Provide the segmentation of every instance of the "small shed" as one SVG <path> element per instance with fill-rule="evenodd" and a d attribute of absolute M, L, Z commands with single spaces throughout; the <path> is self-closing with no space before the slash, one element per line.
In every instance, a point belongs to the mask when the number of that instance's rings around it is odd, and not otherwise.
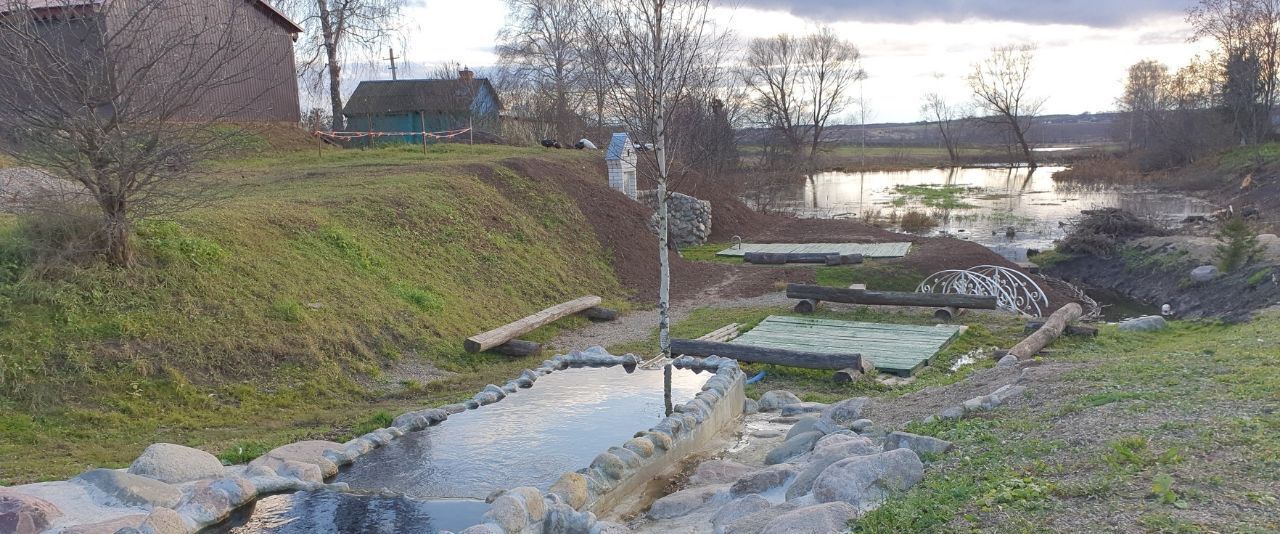
<path fill-rule="evenodd" d="M 635 148 L 627 133 L 614 133 L 605 153 L 605 159 L 607 163 L 610 187 L 623 193 L 633 199 L 637 199 L 637 156 Z"/>
<path fill-rule="evenodd" d="M 487 79 L 474 77 L 471 71 L 463 70 L 457 79 L 424 79 L 363 81 L 355 90 L 343 110 L 349 131 L 381 133 L 402 133 L 390 138 L 408 142 L 422 142 L 422 132 L 444 132 L 460 130 L 470 127 L 477 131 L 493 131 L 498 128 L 499 114 L 503 108 L 496 91 Z"/>

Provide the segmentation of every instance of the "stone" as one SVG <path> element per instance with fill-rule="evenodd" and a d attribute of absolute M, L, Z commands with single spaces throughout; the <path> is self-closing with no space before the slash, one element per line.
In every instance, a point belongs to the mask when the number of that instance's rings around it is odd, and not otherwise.
<path fill-rule="evenodd" d="M 616 523 L 604 521 L 598 521 L 591 529 L 588 534 L 629 534 L 633 531 L 624 525 Z"/>
<path fill-rule="evenodd" d="M 224 470 L 220 461 L 214 456 L 206 451 L 169 443 L 156 443 L 147 447 L 128 469 L 129 473 L 173 484 L 223 476 Z"/>
<path fill-rule="evenodd" d="M 53 504 L 43 499 L 0 488 L 0 532 L 16 534 L 34 534 L 43 531 L 64 514 Z"/>
<path fill-rule="evenodd" d="M 871 400 L 863 396 L 844 400 L 831 405 L 822 411 L 822 418 L 832 421 L 838 425 L 849 425 L 861 419 L 861 415 L 863 410 Z"/>
<path fill-rule="evenodd" d="M 965 412 L 964 406 L 955 406 L 945 410 L 939 414 L 939 417 L 944 420 L 948 420 L 953 421 L 963 419 Z"/>
<path fill-rule="evenodd" d="M 624 462 L 617 455 L 606 452 L 598 455 L 590 465 L 593 468 L 597 469 L 606 476 L 615 481 L 620 480 L 625 476 L 627 467 Z"/>
<path fill-rule="evenodd" d="M 60 534 L 114 534 L 121 529 L 137 529 L 148 517 L 144 514 L 134 514 L 97 522 L 90 522 L 92 524 L 71 526 L 62 530 Z M 4 526 L 0 524 L 0 530 L 7 534 L 9 530 L 4 530 Z M 169 510 L 169 508 L 160 508 L 160 510 Z"/>
<path fill-rule="evenodd" d="M 338 471 L 338 465 L 324 456 L 324 452 L 328 450 L 342 451 L 343 445 L 334 442 L 319 440 L 311 440 L 292 443 L 277 448 L 250 462 L 250 466 L 262 465 L 279 471 L 281 466 L 287 461 L 294 461 L 316 465 L 320 469 L 322 477 L 326 479 L 336 475 Z M 387 437 L 375 432 L 365 435 L 377 444 L 383 441 L 388 441 Z"/>
<path fill-rule="evenodd" d="M 392 425 L 399 428 L 409 431 L 418 431 L 422 429 L 439 423 L 448 419 L 449 413 L 442 409 L 426 409 L 403 414 L 394 419 Z"/>
<path fill-rule="evenodd" d="M 991 411 L 997 403 L 993 397 L 987 396 L 982 396 L 966 400 L 962 405 L 965 412 Z"/>
<path fill-rule="evenodd" d="M 830 465 L 818 476 L 813 485 L 814 497 L 821 503 L 844 501 L 863 513 L 880 505 L 892 492 L 903 491 L 919 483 L 923 478 L 923 464 L 916 453 L 909 449 L 897 449 L 875 455 L 850 457 Z"/>
<path fill-rule="evenodd" d="M 759 406 L 758 402 L 752 399 L 748 398 L 744 400 L 743 411 L 743 415 L 753 415 L 759 412 Z"/>
<path fill-rule="evenodd" d="M 586 478 L 581 473 L 565 473 L 561 478 L 548 489 L 549 493 L 559 496 L 562 500 L 575 510 L 581 509 L 586 503 L 588 499 L 588 486 Z"/>
<path fill-rule="evenodd" d="M 765 412 L 780 411 L 784 406 L 801 403 L 800 399 L 790 392 L 785 390 L 775 390 L 767 392 L 759 398 L 758 407 L 760 411 Z"/>
<path fill-rule="evenodd" d="M 1027 388 L 1025 386 L 1009 384 L 998 389 L 989 396 L 993 397 L 997 402 L 997 404 L 1002 404 L 1011 398 L 1013 398 L 1024 394 Z"/>
<path fill-rule="evenodd" d="M 752 437 L 760 438 L 764 439 L 773 438 L 784 436 L 781 432 L 775 430 L 767 429 L 763 429 L 754 431 L 749 435 Z"/>
<path fill-rule="evenodd" d="M 810 492 L 816 479 L 831 465 L 837 462 L 853 456 L 867 456 L 879 454 L 884 450 L 870 439 L 863 437 L 828 436 L 819 442 L 808 462 L 803 465 L 801 470 L 788 488 L 786 494 L 786 500 L 792 501 Z"/>
<path fill-rule="evenodd" d="M 909 449 L 919 454 L 943 454 L 954 448 L 953 443 L 941 439 L 898 431 L 894 431 L 887 436 L 884 446 L 886 451 L 903 448 Z"/>
<path fill-rule="evenodd" d="M 736 499 L 724 505 L 711 519 L 712 526 L 717 530 L 721 530 L 742 518 L 771 507 L 772 503 L 767 499 L 757 494 L 750 494 Z"/>
<path fill-rule="evenodd" d="M 182 499 L 182 493 L 180 489 L 172 485 L 149 478 L 109 469 L 94 469 L 81 474 L 71 480 L 71 482 L 96 489 L 110 498 L 128 506 L 174 508 Z"/>
<path fill-rule="evenodd" d="M 735 497 L 752 494 L 762 494 L 774 488 L 783 486 L 789 480 L 796 475 L 797 470 L 793 465 L 781 464 L 749 473 L 736 481 L 730 488 L 730 496 Z"/>
<path fill-rule="evenodd" d="M 1190 272 L 1190 276 L 1193 281 L 1200 283 L 1208 282 L 1213 280 L 1219 275 L 1219 271 L 1217 267 L 1210 265 L 1204 265 L 1195 268 Z"/>
<path fill-rule="evenodd" d="M 653 455 L 655 448 L 653 442 L 647 439 L 637 438 L 632 438 L 622 445 L 625 449 L 629 450 L 643 458 L 648 458 Z"/>
<path fill-rule="evenodd" d="M 647 432 L 644 437 L 651 441 L 656 449 L 659 449 L 665 451 L 670 450 L 673 444 L 671 435 L 660 432 Z"/>
<path fill-rule="evenodd" d="M 713 531 L 717 534 L 758 534 L 763 531 L 765 527 L 779 516 L 802 507 L 790 502 L 786 502 L 764 509 L 760 510 L 740 518 L 723 528 L 715 527 Z"/>
<path fill-rule="evenodd" d="M 643 464 L 643 459 L 636 453 L 623 447 L 610 447 L 607 452 L 617 457 L 622 460 L 627 470 L 634 470 L 639 468 Z"/>
<path fill-rule="evenodd" d="M 494 404 L 503 398 L 492 391 L 481 391 L 474 396 L 473 400 L 481 406 L 492 404 Z"/>
<path fill-rule="evenodd" d="M 461 531 L 459 534 L 506 534 L 506 531 L 499 525 L 495 523 L 483 523 L 485 524 L 475 525 Z"/>
<path fill-rule="evenodd" d="M 801 417 L 791 428 L 786 435 L 786 439 L 790 439 L 794 436 L 808 432 L 817 431 L 823 432 L 824 435 L 828 432 L 815 428 L 820 420 L 818 416 Z"/>
<path fill-rule="evenodd" d="M 157 508 L 151 512 L 137 529 L 141 534 L 186 534 L 188 530 L 185 519 L 177 511 L 166 508 Z"/>
<path fill-rule="evenodd" d="M 795 436 L 787 440 L 766 454 L 765 465 L 773 465 L 785 462 L 796 456 L 809 452 L 823 435 L 821 432 L 813 431 Z"/>
<path fill-rule="evenodd" d="M 484 514 L 483 519 L 487 522 L 493 522 L 503 528 L 505 532 L 522 532 L 529 523 L 528 513 L 525 508 L 523 500 L 514 495 L 506 494 L 495 500 L 488 511 Z"/>
<path fill-rule="evenodd" d="M 324 479 L 323 474 L 319 466 L 313 464 L 305 463 L 293 460 L 287 460 L 277 464 L 276 474 L 283 477 L 290 477 L 307 482 L 322 483 Z"/>
<path fill-rule="evenodd" d="M 873 422 L 869 419 L 858 419 L 849 424 L 849 428 L 853 431 L 861 434 L 873 426 Z"/>
<path fill-rule="evenodd" d="M 702 462 L 695 469 L 689 480 L 689 484 L 693 486 L 724 484 L 733 482 L 752 471 L 752 467 L 730 460 L 715 459 Z"/>
<path fill-rule="evenodd" d="M 843 502 L 831 502 L 798 509 L 778 516 L 762 530 L 760 534 L 826 534 L 844 532 L 848 530 L 848 523 L 860 516 L 860 511 L 855 507 Z"/>
<path fill-rule="evenodd" d="M 823 403 L 809 402 L 804 402 L 786 405 L 781 408 L 781 415 L 786 416 L 791 416 L 815 413 L 819 413 L 826 409 L 829 405 Z"/>
<path fill-rule="evenodd" d="M 177 510 L 182 515 L 194 521 L 200 526 L 212 525 L 228 518 L 235 509 L 255 499 L 257 495 L 256 485 L 246 479 L 237 477 L 200 482 L 190 488 L 188 497 Z"/>
<path fill-rule="evenodd" d="M 522 499 L 526 511 L 531 522 L 536 522 L 541 521 L 545 518 L 546 510 L 546 502 L 542 493 L 537 488 L 529 487 L 520 487 L 511 490 L 509 493 Z"/>
<path fill-rule="evenodd" d="M 440 408 L 450 415 L 461 413 L 467 411 L 467 405 L 459 403 L 454 403 L 456 404 L 450 404 Z"/>
<path fill-rule="evenodd" d="M 495 395 L 500 399 L 504 398 L 507 394 L 504 389 L 496 385 L 492 384 L 488 384 L 480 391 L 491 393 Z"/>
<path fill-rule="evenodd" d="M 1017 356 L 1010 354 L 1006 355 L 998 361 L 997 366 L 999 368 L 1005 368 L 1014 367 L 1020 362 Z"/>
<path fill-rule="evenodd" d="M 725 489 L 725 486 L 705 486 L 687 489 L 670 494 L 655 501 L 651 506 L 648 512 L 650 518 L 656 520 L 669 519 L 683 516 L 705 505 Z"/>
<path fill-rule="evenodd" d="M 548 506 L 546 518 L 543 524 L 543 534 L 581 534 L 585 532 L 590 532 L 591 527 L 596 523 L 596 516 L 590 512 L 579 512 L 564 504 L 560 503 Z"/>
<path fill-rule="evenodd" d="M 1120 331 L 1133 332 L 1146 332 L 1162 330 L 1166 329 L 1168 325 L 1164 318 L 1159 316 L 1146 316 L 1137 318 L 1131 319 L 1120 322 L 1118 327 Z"/>

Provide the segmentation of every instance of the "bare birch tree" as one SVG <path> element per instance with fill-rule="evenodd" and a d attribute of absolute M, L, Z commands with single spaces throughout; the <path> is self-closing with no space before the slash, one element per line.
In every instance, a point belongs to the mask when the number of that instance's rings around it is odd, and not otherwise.
<path fill-rule="evenodd" d="M 692 87 L 706 79 L 706 69 L 716 66 L 725 41 L 725 34 L 717 31 L 710 18 L 709 0 L 606 0 L 595 9 L 588 31 L 610 36 L 602 42 L 609 67 L 606 71 L 611 89 L 610 98 L 621 119 L 636 132 L 643 132 L 654 145 L 653 161 L 657 186 L 660 282 L 659 287 L 659 335 L 661 351 L 666 355 L 670 353 L 669 314 L 670 301 L 669 220 L 667 205 L 668 183 L 673 155 L 668 152 L 668 139 L 676 110 L 687 98 Z"/>
<path fill-rule="evenodd" d="M 1034 45 L 1007 45 L 995 48 L 987 59 L 973 65 L 968 82 L 978 108 L 987 113 L 987 119 L 1005 130 L 1014 146 L 1021 154 L 1028 167 L 1034 170 L 1037 166 L 1028 138 L 1028 134 L 1045 100 L 1030 95 L 1027 87 L 1033 64 L 1035 49 Z"/>
<path fill-rule="evenodd" d="M 377 53 L 387 51 L 385 46 L 394 34 L 405 0 L 282 0 L 279 4 L 305 31 L 297 46 L 300 61 L 298 66 L 302 73 L 309 76 L 314 89 L 327 88 L 331 107 L 333 131 L 342 130 L 344 126 L 342 79 L 344 67 L 361 53 Z"/>
<path fill-rule="evenodd" d="M 267 39 L 291 39 L 286 33 L 265 31 L 261 14 L 250 4 L 233 0 L 194 7 L 187 2 L 40 2 L 37 11 L 25 0 L 0 0 L 0 119 L 8 128 L 3 149 L 20 162 L 51 171 L 82 186 L 86 198 L 101 215 L 97 230 L 89 240 L 93 249 L 120 267 L 135 263 L 130 243 L 135 222 L 142 217 L 175 212 L 208 201 L 208 190 L 198 178 L 198 165 L 239 134 L 221 120 L 244 119 L 268 111 L 257 107 L 276 86 L 261 83 L 253 58 L 267 50 Z"/>

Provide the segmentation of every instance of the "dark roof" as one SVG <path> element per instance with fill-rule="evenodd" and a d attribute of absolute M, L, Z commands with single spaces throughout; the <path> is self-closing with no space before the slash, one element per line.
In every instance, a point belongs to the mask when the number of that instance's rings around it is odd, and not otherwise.
<path fill-rule="evenodd" d="M 43 11 L 49 11 L 107 4 L 111 0 L 0 0 L 0 12 L 8 13 L 16 11 L 23 7 L 34 10 Z M 248 0 L 273 20 L 294 34 L 299 34 L 305 31 L 266 0 Z"/>
<path fill-rule="evenodd" d="M 497 109 L 503 109 L 488 79 L 478 78 L 469 83 L 456 79 L 428 79 L 363 81 L 352 94 L 344 108 L 343 115 L 373 115 L 424 111 L 441 113 L 470 112 L 476 96 L 485 88 L 495 101 Z"/>

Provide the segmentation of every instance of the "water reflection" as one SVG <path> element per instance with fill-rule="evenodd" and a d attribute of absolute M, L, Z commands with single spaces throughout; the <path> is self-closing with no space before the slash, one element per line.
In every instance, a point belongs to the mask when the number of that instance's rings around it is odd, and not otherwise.
<path fill-rule="evenodd" d="M 1083 186 L 1052 181 L 1052 175 L 1063 167 L 1041 167 L 1032 172 L 1025 168 L 991 167 L 966 167 L 884 172 L 833 172 L 816 174 L 783 191 L 773 203 L 799 216 L 821 218 L 860 218 L 879 213 L 882 218 L 894 211 L 900 215 L 911 210 L 925 211 L 941 222 L 932 233 L 952 235 L 984 244 L 1016 260 L 1025 259 L 1025 248 L 1047 248 L 1066 231 L 1064 224 L 1083 210 L 1117 206 L 1164 222 L 1176 222 L 1192 214 L 1204 214 L 1213 210 L 1206 202 L 1190 197 L 1122 186 Z M 969 188 L 961 198 L 966 207 L 950 209 L 926 206 L 920 199 L 906 198 L 896 192 L 895 186 L 951 186 Z M 1012 236 L 1007 235 L 1009 227 L 1014 229 Z"/>
<path fill-rule="evenodd" d="M 421 501 L 406 498 L 348 494 L 324 491 L 267 496 L 258 501 L 247 510 L 223 525 L 207 531 L 234 534 L 264 533 L 287 534 L 336 534 L 359 533 L 414 534 L 431 534 L 442 530 L 459 531 L 477 523 L 480 517 L 489 507 L 482 501 L 451 500 Z"/>

